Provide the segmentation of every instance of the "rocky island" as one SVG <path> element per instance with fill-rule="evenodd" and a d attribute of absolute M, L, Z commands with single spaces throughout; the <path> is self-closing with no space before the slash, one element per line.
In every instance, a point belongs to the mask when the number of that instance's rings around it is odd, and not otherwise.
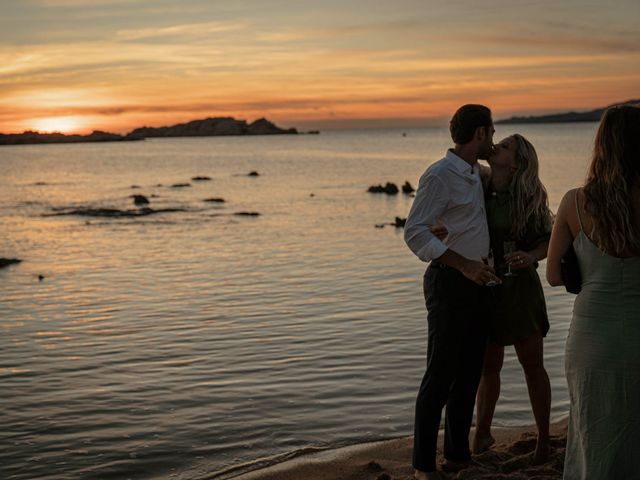
<path fill-rule="evenodd" d="M 26 131 L 20 134 L 0 134 L 0 145 L 40 144 L 67 143 L 94 142 L 109 142 L 114 141 L 137 140 L 134 138 L 129 138 L 126 136 L 100 131 L 94 131 L 88 135 L 76 135 L 78 134 L 66 135 L 58 132 L 50 133 L 43 133 L 32 131 Z"/>
<path fill-rule="evenodd" d="M 93 142 L 124 141 L 143 140 L 147 138 L 224 136 L 253 135 L 295 134 L 299 133 L 295 128 L 283 129 L 264 118 L 248 123 L 244 120 L 237 120 L 231 117 L 218 117 L 192 121 L 191 122 L 156 128 L 152 127 L 143 127 L 135 129 L 126 135 L 122 135 L 99 131 L 95 131 L 88 135 L 66 135 L 58 132 L 52 133 L 42 133 L 31 131 L 26 131 L 20 134 L 0 134 L 0 145 L 39 144 Z"/>
<path fill-rule="evenodd" d="M 296 128 L 284 129 L 280 128 L 271 122 L 264 118 L 259 119 L 250 124 L 243 120 L 237 120 L 231 117 L 220 117 L 218 118 L 209 118 L 171 126 L 155 128 L 151 127 L 143 127 L 133 130 L 126 137 L 141 138 L 168 137 L 190 137 L 230 135 L 262 135 L 285 134 L 298 134 Z"/>
<path fill-rule="evenodd" d="M 608 106 L 583 112 L 570 112 L 553 114 L 538 116 L 516 116 L 496 121 L 495 124 L 525 124 L 554 123 L 577 122 L 598 122 L 606 109 L 616 105 L 625 105 L 640 106 L 640 99 L 637 99 L 613 104 Z"/>

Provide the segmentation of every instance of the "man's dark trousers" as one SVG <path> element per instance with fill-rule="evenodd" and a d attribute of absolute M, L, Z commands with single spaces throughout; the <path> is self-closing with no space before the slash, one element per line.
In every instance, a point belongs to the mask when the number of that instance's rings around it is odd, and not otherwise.
<path fill-rule="evenodd" d="M 427 368 L 421 384 L 416 403 L 413 460 L 413 466 L 418 470 L 427 472 L 436 470 L 435 463 L 438 433 L 443 409 L 446 405 L 445 420 L 444 458 L 461 463 L 470 459 L 470 454 L 468 437 L 472 420 L 476 394 L 481 375 L 488 328 L 487 318 L 488 314 L 486 297 L 491 287 L 479 286 L 465 277 L 457 269 L 432 263 L 426 271 L 423 284 L 427 310 L 428 331 Z"/>

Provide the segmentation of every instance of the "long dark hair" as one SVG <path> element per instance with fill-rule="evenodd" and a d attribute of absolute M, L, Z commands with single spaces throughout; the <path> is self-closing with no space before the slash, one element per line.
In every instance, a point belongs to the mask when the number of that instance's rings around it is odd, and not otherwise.
<path fill-rule="evenodd" d="M 607 110 L 602 117 L 595 140 L 593 158 L 584 188 L 585 202 L 585 209 L 593 220 L 593 230 L 589 235 L 601 250 L 618 256 L 628 249 L 635 251 L 640 250 L 640 228 L 634 221 L 636 212 L 633 203 L 633 188 L 640 180 L 640 109 L 636 106 L 616 106 Z"/>

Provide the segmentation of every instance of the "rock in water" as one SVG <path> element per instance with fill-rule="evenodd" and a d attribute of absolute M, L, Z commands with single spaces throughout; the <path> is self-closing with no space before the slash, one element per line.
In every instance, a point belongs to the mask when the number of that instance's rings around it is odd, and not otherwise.
<path fill-rule="evenodd" d="M 184 212 L 186 210 L 182 208 L 167 208 L 155 210 L 149 207 L 142 206 L 138 209 L 124 210 L 108 208 L 85 208 L 69 209 L 65 208 L 61 209 L 55 209 L 54 213 L 47 214 L 43 214 L 43 216 L 64 216 L 71 215 L 95 217 L 138 217 L 155 214 L 162 213 Z"/>
<path fill-rule="evenodd" d="M 8 266 L 14 264 L 20 263 L 23 260 L 13 258 L 13 259 L 4 258 L 0 258 L 0 268 Z"/>
<path fill-rule="evenodd" d="M 143 195 L 132 195 L 131 198 L 133 198 L 134 204 L 137 205 L 147 205 L 150 203 L 149 202 L 148 198 Z"/>
<path fill-rule="evenodd" d="M 402 190 L 404 194 L 410 194 L 414 192 L 415 192 L 415 190 L 409 182 L 410 181 L 406 181 L 402 187 Z"/>
<path fill-rule="evenodd" d="M 387 182 L 385 186 L 380 185 L 374 186 L 369 187 L 368 192 L 373 193 L 384 193 L 390 195 L 396 195 L 399 191 L 398 187 L 393 183 Z"/>

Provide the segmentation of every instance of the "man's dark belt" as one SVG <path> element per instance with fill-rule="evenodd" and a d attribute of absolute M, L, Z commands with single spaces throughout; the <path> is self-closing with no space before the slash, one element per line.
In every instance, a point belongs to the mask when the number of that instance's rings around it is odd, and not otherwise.
<path fill-rule="evenodd" d="M 432 261 L 429 266 L 435 268 L 443 270 L 455 270 L 454 268 L 443 263 Z"/>

